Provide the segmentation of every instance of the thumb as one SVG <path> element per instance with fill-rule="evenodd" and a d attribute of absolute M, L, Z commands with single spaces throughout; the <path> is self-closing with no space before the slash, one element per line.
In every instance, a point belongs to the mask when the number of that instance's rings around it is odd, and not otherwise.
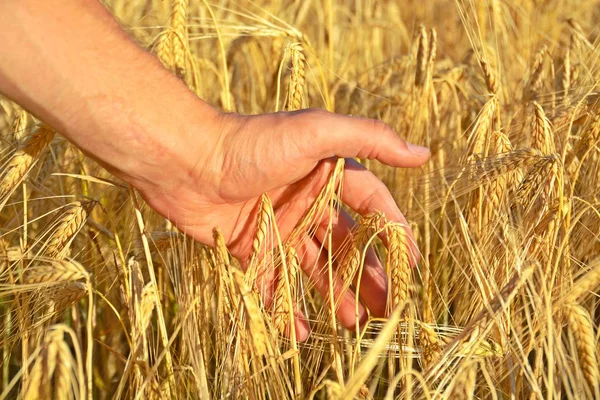
<path fill-rule="evenodd" d="M 317 109 L 298 111 L 294 117 L 299 119 L 298 124 L 308 133 L 309 138 L 296 138 L 303 141 L 299 145 L 307 156 L 312 158 L 316 161 L 332 157 L 375 159 L 385 164 L 396 167 L 417 167 L 423 165 L 430 158 L 430 152 L 428 148 L 408 143 L 386 124 L 378 120 L 340 115 Z"/>

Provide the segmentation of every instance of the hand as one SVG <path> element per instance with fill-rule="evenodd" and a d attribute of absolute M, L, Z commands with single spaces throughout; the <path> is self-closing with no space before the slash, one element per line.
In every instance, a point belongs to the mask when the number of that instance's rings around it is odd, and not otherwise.
<path fill-rule="evenodd" d="M 169 219 L 183 232 L 203 243 L 212 244 L 212 227 L 220 228 L 233 255 L 244 261 L 248 258 L 256 228 L 256 210 L 262 194 L 267 193 L 272 203 L 281 237 L 285 239 L 324 186 L 335 164 L 336 157 L 347 158 L 341 198 L 350 208 L 363 215 L 375 210 L 383 212 L 389 221 L 406 222 L 385 185 L 350 157 L 374 159 L 395 167 L 418 167 L 429 159 L 429 150 L 406 143 L 384 123 L 373 120 L 338 115 L 318 110 L 248 116 L 233 114 L 219 114 L 213 126 L 219 127 L 208 145 L 205 138 L 196 136 L 201 143 L 188 143 L 188 149 L 202 149 L 196 154 L 179 154 L 178 159 L 194 160 L 186 170 L 169 174 L 177 179 L 160 179 L 151 184 L 148 180 L 138 188 L 150 206 Z M 358 319 L 363 322 L 366 317 L 365 305 L 376 316 L 384 316 L 387 296 L 385 273 L 374 252 L 370 250 L 367 256 L 359 293 L 362 303 L 358 307 Z M 324 220 L 318 230 L 314 239 L 305 242 L 302 249 L 298 249 L 304 271 L 310 276 L 319 292 L 324 296 L 328 293 L 328 276 L 325 268 L 326 256 L 321 254 L 321 243 L 328 245 L 326 240 L 328 220 Z M 348 329 L 355 325 L 355 294 L 348 290 L 343 295 L 337 314 L 340 323 Z M 334 223 L 332 234 L 333 251 L 340 246 L 355 224 L 352 218 L 342 210 Z M 297 318 L 296 332 L 299 340 L 304 340 L 310 331 L 304 318 Z M 274 288 L 271 280 L 265 277 L 261 285 L 264 300 L 268 305 Z M 340 296 L 341 282 L 337 281 L 336 296 Z"/>
<path fill-rule="evenodd" d="M 49 2 L 24 1 L 0 2 L 0 92 L 15 100 L 111 171 L 137 188 L 152 207 L 175 223 L 180 230 L 206 244 L 212 244 L 211 230 L 220 227 L 234 256 L 246 261 L 255 231 L 256 209 L 260 196 L 266 192 L 272 201 L 281 236 L 286 237 L 323 187 L 338 156 L 349 159 L 343 183 L 342 201 L 361 214 L 376 210 L 383 212 L 390 221 L 405 222 L 386 187 L 372 174 L 350 159 L 356 157 L 375 159 L 395 167 L 416 167 L 426 162 L 430 153 L 425 149 L 408 145 L 383 123 L 365 119 L 346 117 L 313 110 L 246 117 L 233 114 L 221 114 L 199 99 L 153 57 L 132 42 L 99 2 L 65 0 Z M 360 288 L 359 322 L 366 318 L 365 306 L 376 316 L 384 316 L 386 299 L 386 275 L 372 250 L 367 256 Z M 302 258 L 304 269 L 322 294 L 329 293 L 325 257 L 320 254 L 321 244 L 328 234 L 325 222 L 311 239 L 296 250 Z M 355 295 L 349 291 L 341 294 L 339 280 L 333 291 L 342 296 L 337 315 L 342 325 L 351 329 L 355 323 Z M 341 211 L 331 233 L 334 253 L 354 226 L 354 220 Z M 307 337 L 308 326 L 300 317 L 296 326 L 299 340 Z M 269 280 L 261 283 L 267 305 L 272 289 Z"/>

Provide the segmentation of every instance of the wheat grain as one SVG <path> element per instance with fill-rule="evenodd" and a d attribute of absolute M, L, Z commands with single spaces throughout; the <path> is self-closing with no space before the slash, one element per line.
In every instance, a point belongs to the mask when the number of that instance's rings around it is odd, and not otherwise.
<path fill-rule="evenodd" d="M 74 202 L 68 206 L 56 224 L 56 227 L 52 235 L 45 244 L 43 251 L 43 257 L 59 259 L 66 257 L 70 243 L 72 242 L 75 236 L 81 229 L 85 223 L 95 204 L 96 203 L 91 201 L 86 203 Z"/>
<path fill-rule="evenodd" d="M 288 93 L 288 110 L 299 110 L 303 108 L 303 102 L 305 87 L 305 58 L 302 47 L 300 43 L 291 43 L 287 48 L 290 54 L 291 62 L 291 69 Z"/>
<path fill-rule="evenodd" d="M 48 306 L 49 312 L 59 312 L 80 300 L 87 295 L 87 284 L 80 282 L 71 282 L 52 290 L 47 298 L 43 298 L 42 301 L 47 302 Z"/>
<path fill-rule="evenodd" d="M 56 260 L 40 265 L 36 265 L 27 269 L 24 276 L 24 283 L 29 284 L 34 284 L 39 283 L 44 284 L 66 282 L 86 279 L 88 275 L 83 266 L 74 260 Z"/>
<path fill-rule="evenodd" d="M 541 88 L 542 84 L 544 62 L 547 51 L 548 50 L 546 45 L 543 45 L 534 56 L 531 69 L 528 87 L 528 93 L 531 98 L 535 98 Z"/>
<path fill-rule="evenodd" d="M 366 244 L 369 240 L 380 228 L 385 219 L 383 213 L 375 212 L 365 216 L 356 230 L 352 233 L 351 240 L 344 251 L 339 258 L 339 265 L 338 272 L 346 290 L 352 284 L 353 280 L 360 268 L 364 249 Z"/>
<path fill-rule="evenodd" d="M 575 340 L 581 368 L 584 376 L 592 392 L 597 394 L 600 382 L 600 373 L 598 361 L 596 354 L 596 338 L 591 318 L 589 314 L 584 308 L 577 304 L 567 304 L 565 308 L 568 326 Z"/>
<path fill-rule="evenodd" d="M 69 399 L 73 398 L 73 382 L 72 369 L 73 367 L 72 356 L 68 347 L 62 340 L 58 347 L 57 360 L 57 365 L 54 377 L 54 398 L 61 399 Z"/>
<path fill-rule="evenodd" d="M 12 123 L 10 128 L 12 135 L 13 139 L 17 142 L 21 141 L 26 133 L 29 120 L 29 115 L 24 109 L 19 109 L 16 113 L 16 115 Z"/>
<path fill-rule="evenodd" d="M 254 287 L 256 279 L 258 275 L 258 270 L 261 254 L 263 250 L 265 239 L 269 238 L 269 229 L 274 214 L 270 200 L 267 194 L 263 194 L 260 199 L 258 206 L 257 216 L 256 231 L 252 244 L 252 248 L 248 260 L 247 283 L 253 287 Z"/>
<path fill-rule="evenodd" d="M 411 248 L 405 228 L 399 225 L 392 225 L 387 228 L 389 241 L 387 252 L 386 270 L 389 277 L 390 285 L 390 299 L 389 308 L 394 309 L 409 298 L 409 288 L 411 284 L 411 257 L 415 257 L 410 254 Z"/>
<path fill-rule="evenodd" d="M 420 323 L 419 338 L 420 343 L 423 356 L 423 363 L 426 368 L 432 365 L 440 358 L 442 353 L 441 348 L 441 342 L 435 330 L 425 323 Z"/>
<path fill-rule="evenodd" d="M 480 63 L 484 76 L 485 83 L 488 90 L 492 95 L 497 94 L 499 86 L 495 75 L 487 61 L 481 59 Z"/>
<path fill-rule="evenodd" d="M 267 338 L 266 328 L 262 318 L 262 313 L 255 300 L 251 290 L 247 286 L 244 281 L 244 274 L 237 270 L 233 270 L 232 273 L 237 290 L 242 298 L 242 302 L 246 311 L 249 332 L 251 332 L 252 342 L 254 346 L 254 350 L 257 356 L 264 356 L 268 355 L 270 351 L 269 342 Z"/>
<path fill-rule="evenodd" d="M 280 268 L 280 272 L 278 278 L 274 295 L 273 308 L 273 324 L 278 332 L 283 333 L 287 322 L 288 324 L 290 312 L 292 312 L 296 297 L 296 284 L 297 276 L 300 266 L 298 255 L 295 249 L 291 246 L 286 249 L 286 267 L 288 276 L 286 277 L 282 268 Z M 287 293 L 289 288 L 289 297 Z"/>
<path fill-rule="evenodd" d="M 183 79 L 185 79 L 185 65 L 187 41 L 187 14 L 188 0 L 173 0 L 172 2 L 170 28 L 176 34 L 172 36 L 171 43 L 173 54 L 173 64 L 174 72 Z"/>
<path fill-rule="evenodd" d="M 141 292 L 140 305 L 140 327 L 141 331 L 145 331 L 149 324 L 151 319 L 151 315 L 154 309 L 156 303 L 154 299 L 157 295 L 155 286 L 151 281 L 143 288 Z"/>
<path fill-rule="evenodd" d="M 596 260 L 595 262 L 591 264 L 591 270 L 578 279 L 570 290 L 565 297 L 565 303 L 573 303 L 577 302 L 579 298 L 593 292 L 593 289 L 600 285 L 600 260 Z"/>
<path fill-rule="evenodd" d="M 46 126 L 41 126 L 21 147 L 10 159 L 3 172 L 0 182 L 0 204 L 5 203 L 7 198 L 14 190 L 19 183 L 25 178 L 31 167 L 54 136 L 54 131 L 50 128 Z"/>
<path fill-rule="evenodd" d="M 419 37 L 417 55 L 416 65 L 415 80 L 415 86 L 422 87 L 425 83 L 427 77 L 428 63 L 428 58 L 429 58 L 427 53 L 429 48 L 428 44 L 428 40 L 427 33 L 425 28 L 422 24 L 419 28 Z"/>
<path fill-rule="evenodd" d="M 475 362 L 469 365 L 465 366 L 464 370 L 458 374 L 453 385 L 452 391 L 448 397 L 450 399 L 462 399 L 469 400 L 473 398 L 475 389 L 477 373 L 478 369 L 478 364 Z"/>
<path fill-rule="evenodd" d="M 546 155 L 554 154 L 556 150 L 549 120 L 547 119 L 544 111 L 540 104 L 533 101 L 533 105 L 535 113 L 532 147 L 537 149 Z"/>

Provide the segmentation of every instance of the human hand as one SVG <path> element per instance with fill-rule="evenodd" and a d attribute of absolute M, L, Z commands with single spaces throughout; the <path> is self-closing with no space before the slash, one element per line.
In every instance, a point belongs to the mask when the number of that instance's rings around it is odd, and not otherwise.
<path fill-rule="evenodd" d="M 243 261 L 248 259 L 255 233 L 258 204 L 263 193 L 267 193 L 272 203 L 278 228 L 283 239 L 288 235 L 325 185 L 338 157 L 347 158 L 341 196 L 342 201 L 362 216 L 372 211 L 382 211 L 389 221 L 406 222 L 385 185 L 351 157 L 374 159 L 395 167 L 418 167 L 429 159 L 429 151 L 425 148 L 408 144 L 386 125 L 379 121 L 338 115 L 319 110 L 304 110 L 296 112 L 243 116 L 236 114 L 218 114 L 212 124 L 214 134 L 200 137 L 186 146 L 186 154 L 178 154 L 177 158 L 190 160 L 185 170 L 171 172 L 172 179 L 149 179 L 137 186 L 149 205 L 173 222 L 181 231 L 203 243 L 212 243 L 212 227 L 219 227 L 232 254 Z M 367 254 L 359 293 L 362 304 L 358 304 L 358 321 L 365 321 L 367 307 L 374 316 L 384 317 L 387 295 L 386 274 L 372 249 Z M 311 278 L 318 291 L 325 297 L 328 292 L 327 256 L 321 253 L 322 244 L 327 247 L 328 218 L 321 222 L 314 239 L 306 240 L 298 251 L 304 272 Z M 350 290 L 343 291 L 339 278 L 335 287 L 336 296 L 342 295 L 336 315 L 343 327 L 352 328 L 356 320 L 355 294 Z M 341 209 L 331 231 L 333 251 L 339 248 L 355 225 L 353 219 Z M 274 288 L 271 275 L 264 275 L 260 286 L 264 302 L 269 305 Z M 299 341 L 306 339 L 310 328 L 303 318 L 296 318 L 296 330 Z"/>
<path fill-rule="evenodd" d="M 395 167 L 416 167 L 426 162 L 430 153 L 425 149 L 409 146 L 383 123 L 365 119 L 348 117 L 313 110 L 252 116 L 219 113 L 201 100 L 154 58 L 131 41 L 99 2 L 42 2 L 32 1 L 0 2 L 0 27 L 4 27 L 0 49 L 0 91 L 26 108 L 116 175 L 136 187 L 151 206 L 174 223 L 181 231 L 205 244 L 212 244 L 212 227 L 220 228 L 233 255 L 243 260 L 247 260 L 255 231 L 256 209 L 261 195 L 267 192 L 273 205 L 278 227 L 284 240 L 322 189 L 338 157 L 347 158 L 348 167 L 344 175 L 342 201 L 362 215 L 374 210 L 383 212 L 389 221 L 405 222 L 386 187 L 372 174 L 350 158 L 355 157 L 375 159 Z M 374 253 L 370 251 L 367 256 L 359 293 L 362 303 L 355 314 L 355 295 L 349 290 L 342 295 L 337 312 L 341 324 L 349 329 L 366 317 L 365 305 L 375 316 L 384 316 L 387 286 L 385 274 Z M 329 293 L 326 257 L 320 254 L 321 243 L 327 245 L 328 221 L 323 221 L 314 239 L 304 241 L 303 248 L 296 249 L 302 260 L 303 268 L 323 295 Z M 331 232 L 334 253 L 355 225 L 350 215 L 340 211 Z M 296 328 L 300 341 L 308 335 L 308 324 L 298 317 Z M 268 278 L 258 284 L 268 305 L 272 287 Z M 342 291 L 339 279 L 333 290 L 338 296 Z"/>

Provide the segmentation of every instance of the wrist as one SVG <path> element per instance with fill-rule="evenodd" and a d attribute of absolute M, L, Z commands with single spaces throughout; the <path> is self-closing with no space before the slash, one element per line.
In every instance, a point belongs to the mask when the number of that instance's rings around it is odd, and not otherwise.
<path fill-rule="evenodd" d="M 77 141 L 85 135 L 78 133 L 70 136 L 78 138 L 74 141 L 83 150 L 94 157 L 112 173 L 138 188 L 159 188 L 168 191 L 180 186 L 188 178 L 191 171 L 198 165 L 204 165 L 217 142 L 219 121 L 219 112 L 195 96 L 177 79 L 167 73 L 168 77 L 159 78 L 181 87 L 176 90 L 172 86 L 168 89 L 139 90 L 129 95 L 124 93 L 105 95 L 101 94 L 86 99 L 85 106 L 91 112 L 82 112 L 70 126 L 80 131 L 89 129 L 87 136 L 92 140 Z M 82 119 L 85 114 L 88 118 Z"/>

